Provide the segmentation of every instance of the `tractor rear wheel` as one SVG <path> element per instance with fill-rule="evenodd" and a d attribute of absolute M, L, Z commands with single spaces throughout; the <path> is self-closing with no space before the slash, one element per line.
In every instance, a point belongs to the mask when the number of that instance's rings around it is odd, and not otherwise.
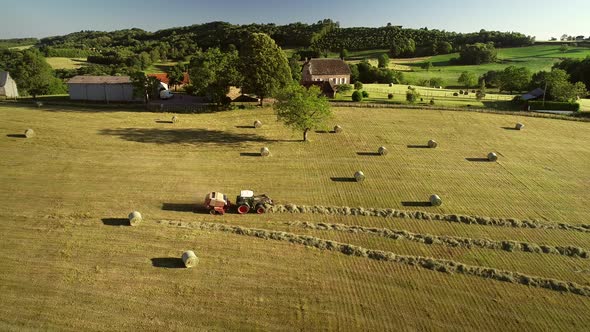
<path fill-rule="evenodd" d="M 238 206 L 237 210 L 239 214 L 245 214 L 249 212 L 250 207 L 248 205 L 244 204 L 243 204 L 239 206 Z"/>
<path fill-rule="evenodd" d="M 266 207 L 265 209 L 264 205 L 260 204 L 256 206 L 256 213 L 258 214 L 262 214 L 266 212 Z"/>

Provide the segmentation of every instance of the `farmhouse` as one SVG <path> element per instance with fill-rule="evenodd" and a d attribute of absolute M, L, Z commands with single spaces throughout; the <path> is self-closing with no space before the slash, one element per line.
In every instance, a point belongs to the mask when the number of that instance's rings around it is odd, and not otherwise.
<path fill-rule="evenodd" d="M 168 77 L 166 73 L 155 73 L 153 74 L 149 74 L 146 76 L 154 77 L 160 81 L 160 82 L 165 84 L 170 87 L 170 83 Z M 181 87 L 190 83 L 189 73 L 184 73 L 183 76 L 183 80 L 177 85 Z"/>
<path fill-rule="evenodd" d="M 0 71 L 0 97 L 11 98 L 16 98 L 19 96 L 18 93 L 16 82 L 10 77 L 9 73 L 4 71 Z"/>
<path fill-rule="evenodd" d="M 67 82 L 70 98 L 72 100 L 102 101 L 105 102 L 120 101 L 127 102 L 139 100 L 141 99 L 133 95 L 133 87 L 129 76 L 75 76 Z"/>
<path fill-rule="evenodd" d="M 343 60 L 337 59 L 321 59 L 315 58 L 306 61 L 302 68 L 302 83 L 309 82 L 324 81 L 328 81 L 335 85 L 344 84 L 349 84 L 351 72 L 349 66 Z"/>

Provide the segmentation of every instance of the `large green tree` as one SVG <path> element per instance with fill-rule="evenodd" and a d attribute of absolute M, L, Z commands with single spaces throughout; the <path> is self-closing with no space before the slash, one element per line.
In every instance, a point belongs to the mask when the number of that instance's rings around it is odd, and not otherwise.
<path fill-rule="evenodd" d="M 272 96 L 281 89 L 288 85 L 292 80 L 291 73 L 287 59 L 280 47 L 267 35 L 262 33 L 254 33 L 249 35 L 247 42 L 244 45 L 240 54 L 241 60 L 241 71 L 244 78 L 242 88 L 244 91 L 256 94 L 260 99 L 260 106 L 265 98 Z"/>
<path fill-rule="evenodd" d="M 155 98 L 157 95 L 160 82 L 157 78 L 150 76 L 146 76 L 144 72 L 135 72 L 130 74 L 130 78 L 134 89 L 134 95 L 143 99 L 145 104 L 149 102 L 150 98 Z"/>
<path fill-rule="evenodd" d="M 184 67 L 181 63 L 177 63 L 175 66 L 169 67 L 166 71 L 167 77 L 170 85 L 175 87 L 175 91 L 178 85 L 183 82 L 184 76 Z"/>
<path fill-rule="evenodd" d="M 467 45 L 461 50 L 459 60 L 460 63 L 468 65 L 478 65 L 482 64 L 495 62 L 497 59 L 497 51 L 495 48 L 493 43 L 474 43 L 476 44 Z"/>
<path fill-rule="evenodd" d="M 327 98 L 321 95 L 320 89 L 316 86 L 312 86 L 308 89 L 298 84 L 293 83 L 281 90 L 277 95 L 277 101 L 274 105 L 274 109 L 278 120 L 283 122 L 286 126 L 296 130 L 303 131 L 303 141 L 308 141 L 308 134 L 310 130 L 322 128 L 327 120 L 332 117 L 332 112 Z"/>
<path fill-rule="evenodd" d="M 512 94 L 512 91 L 523 91 L 527 89 L 530 85 L 532 74 L 530 70 L 526 67 L 522 67 L 508 66 L 500 73 L 498 81 L 498 86 L 500 91 L 508 91 Z"/>
<path fill-rule="evenodd" d="M 54 72 L 41 53 L 35 49 L 29 49 L 24 51 L 0 50 L 0 70 L 8 71 L 17 83 L 20 94 L 28 94 L 35 98 L 39 95 L 56 94 L 62 94 L 68 92 L 63 81 L 56 77 Z"/>
<path fill-rule="evenodd" d="M 468 88 L 472 87 L 476 85 L 478 80 L 477 76 L 473 73 L 471 72 L 463 71 L 458 79 L 459 83 Z"/>
<path fill-rule="evenodd" d="M 211 48 L 204 52 L 200 52 L 193 57 L 189 65 L 189 73 L 191 81 L 196 93 L 206 97 L 213 102 L 220 104 L 226 100 L 226 96 L 229 91 L 231 85 L 239 85 L 241 77 L 238 70 L 238 65 L 239 59 L 237 51 L 222 52 L 217 48 Z"/>

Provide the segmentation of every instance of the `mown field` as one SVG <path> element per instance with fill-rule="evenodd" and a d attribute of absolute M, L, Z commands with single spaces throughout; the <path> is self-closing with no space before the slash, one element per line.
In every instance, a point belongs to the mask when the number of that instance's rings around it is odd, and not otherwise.
<path fill-rule="evenodd" d="M 46 60 L 49 65 L 54 69 L 77 69 L 87 63 L 85 58 L 76 58 L 56 57 L 47 57 Z"/>
<path fill-rule="evenodd" d="M 590 287 L 589 256 L 451 245 L 447 242 L 387 238 L 369 229 L 404 231 L 419 236 L 479 239 L 487 243 L 509 240 L 553 248 L 568 246 L 590 251 L 590 240 L 587 226 L 590 213 L 585 199 L 590 193 L 590 156 L 588 123 L 548 119 L 448 111 L 336 108 L 332 123 L 343 126 L 343 133 L 311 133 L 311 143 L 300 142 L 301 135 L 278 124 L 270 109 L 246 110 L 180 116 L 177 124 L 168 123 L 170 114 L 50 107 L 32 108 L 1 104 L 0 109 L 0 184 L 0 233 L 0 330 L 162 330 L 228 329 L 301 330 L 333 329 L 350 330 L 589 330 L 590 297 L 572 293 L 573 286 Z M 212 216 L 191 211 L 210 190 L 223 191 L 233 198 L 242 188 L 269 194 L 279 204 L 362 207 L 425 211 L 432 214 L 527 219 L 545 227 L 506 227 L 424 219 L 291 213 Z M 561 291 L 456 272 L 442 272 L 433 268 L 319 249 L 313 240 L 305 245 L 260 237 L 273 230 L 411 257 L 429 257 L 575 284 Z M 178 268 L 181 252 L 194 248 L 201 263 L 194 269 Z M 131 210 L 141 211 L 145 219 L 139 227 L 126 227 L 124 219 Z M 258 236 L 222 230 L 217 226 L 259 229 Z M 439 193 L 445 202 L 440 208 L 425 205 L 431 193 Z M 498 163 L 468 161 L 486 156 L 491 150 L 499 153 Z M 356 170 L 363 170 L 367 177 L 365 183 L 347 182 Z M 19 136 L 27 128 L 34 128 L 38 136 L 27 140 Z M 438 149 L 419 148 L 432 138 L 441 143 Z M 273 154 L 266 159 L 255 155 L 265 145 Z M 390 150 L 387 156 L 372 155 L 382 144 Z M 507 130 L 518 121 L 526 124 L 524 131 Z M 249 128 L 256 118 L 265 123 L 261 129 Z M 579 227 L 559 229 L 559 224 Z M 340 224 L 328 231 L 324 225 Z"/>

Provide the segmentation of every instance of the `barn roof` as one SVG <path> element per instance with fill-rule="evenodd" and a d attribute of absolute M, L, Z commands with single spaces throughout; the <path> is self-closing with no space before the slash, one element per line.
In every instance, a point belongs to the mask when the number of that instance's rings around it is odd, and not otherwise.
<path fill-rule="evenodd" d="M 72 78 L 66 83 L 71 84 L 131 84 L 130 76 L 83 76 L 79 75 Z"/>
<path fill-rule="evenodd" d="M 0 71 L 0 87 L 5 86 L 6 84 L 6 83 L 10 77 L 8 72 L 4 71 Z"/>
<path fill-rule="evenodd" d="M 544 90 L 540 88 L 537 88 L 521 96 L 521 99 L 526 101 L 536 99 L 544 95 Z"/>
<path fill-rule="evenodd" d="M 317 86 L 319 87 L 323 94 L 329 95 L 333 95 L 336 91 L 336 89 L 334 85 L 331 81 L 311 81 L 309 82 L 302 82 L 301 84 L 305 87 L 309 89 L 312 86 Z"/>
<path fill-rule="evenodd" d="M 310 73 L 313 75 L 350 75 L 351 73 L 349 66 L 344 61 L 340 59 L 335 59 L 315 58 L 308 61 L 310 65 Z"/>

